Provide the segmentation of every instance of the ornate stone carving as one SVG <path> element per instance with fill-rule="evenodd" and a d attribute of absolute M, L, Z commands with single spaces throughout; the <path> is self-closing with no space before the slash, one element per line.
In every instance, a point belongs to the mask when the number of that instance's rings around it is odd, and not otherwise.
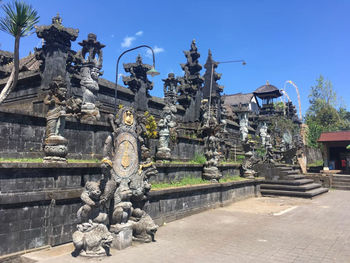
<path fill-rule="evenodd" d="M 136 59 L 136 63 L 131 63 L 123 64 L 125 71 L 131 75 L 129 76 L 123 76 L 123 80 L 124 84 L 128 86 L 135 94 L 134 101 L 134 108 L 138 111 L 148 111 L 148 106 L 149 90 L 153 90 L 153 83 L 147 79 L 147 71 L 151 70 L 152 66 L 147 64 L 143 64 L 142 59 L 139 54 Z"/>
<path fill-rule="evenodd" d="M 140 147 L 139 136 L 135 129 L 138 125 L 133 108 L 122 107 L 116 116 L 110 115 L 109 118 L 113 131 L 106 139 L 103 151 L 104 157 L 101 166 L 103 174 L 101 179 L 96 182 L 87 182 L 81 197 L 83 205 L 78 212 L 78 218 L 81 223 L 73 236 L 73 241 L 76 249 L 75 253 L 88 256 L 103 256 L 109 253 L 106 248 L 110 245 L 115 248 L 122 249 L 131 245 L 133 232 L 136 240 L 146 242 L 154 240 L 154 234 L 157 230 L 158 226 L 155 225 L 150 217 L 143 211 L 140 208 L 147 199 L 147 194 L 152 187 L 148 181 L 151 176 L 157 173 L 155 166 L 149 159 L 143 162 L 140 158 Z M 88 238 L 94 241 L 88 244 L 81 244 L 81 240 Z M 103 229 L 104 230 L 96 233 L 91 231 L 94 227 Z M 109 232 L 107 228 L 101 227 L 105 225 L 110 225 Z M 100 235 L 101 232 L 106 234 Z M 107 233 L 103 231 L 107 229 Z"/>
<path fill-rule="evenodd" d="M 200 76 L 200 71 L 202 67 L 199 63 L 198 59 L 201 55 L 197 51 L 195 40 L 193 40 L 191 44 L 191 49 L 188 51 L 183 51 L 187 59 L 187 64 L 181 64 L 181 67 L 185 73 L 184 77 L 179 78 L 180 84 L 178 91 L 179 91 L 178 101 L 186 110 L 183 122 L 191 122 L 198 121 L 200 116 L 200 108 L 201 104 L 202 94 L 201 88 L 204 81 L 203 77 Z"/>
<path fill-rule="evenodd" d="M 81 80 L 80 83 L 82 91 L 83 103 L 81 109 L 82 114 L 81 119 L 88 121 L 94 121 L 99 120 L 100 116 L 98 105 L 98 97 L 97 97 L 99 88 L 98 81 L 99 76 L 103 74 L 101 71 L 103 58 L 103 53 L 102 49 L 106 46 L 97 41 L 96 34 L 90 33 L 87 40 L 83 40 L 82 42 L 78 43 L 83 48 L 77 52 L 76 57 L 77 64 L 80 69 Z"/>

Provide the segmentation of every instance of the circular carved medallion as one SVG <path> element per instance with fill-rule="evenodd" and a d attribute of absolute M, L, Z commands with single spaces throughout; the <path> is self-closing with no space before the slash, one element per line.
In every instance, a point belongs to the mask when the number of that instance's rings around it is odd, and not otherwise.
<path fill-rule="evenodd" d="M 138 156 L 137 146 L 137 142 L 136 138 L 129 133 L 123 132 L 116 137 L 115 142 L 115 151 L 116 151 L 114 156 L 113 167 L 117 175 L 121 177 L 129 177 L 133 175 L 133 174 L 137 172 L 139 163 Z"/>

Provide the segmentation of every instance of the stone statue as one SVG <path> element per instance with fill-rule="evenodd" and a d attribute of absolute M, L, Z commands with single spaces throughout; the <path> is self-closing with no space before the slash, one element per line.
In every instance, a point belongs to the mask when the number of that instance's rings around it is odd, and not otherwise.
<path fill-rule="evenodd" d="M 267 133 L 267 126 L 265 122 L 264 122 L 260 128 L 259 130 L 259 134 L 261 139 L 261 145 L 264 147 L 266 144 L 266 138 L 268 134 Z"/>
<path fill-rule="evenodd" d="M 139 118 L 136 117 L 133 109 L 128 107 L 122 107 L 119 111 L 115 118 L 111 116 L 110 121 L 114 132 L 107 138 L 103 153 L 112 160 L 114 176 L 116 181 L 120 183 L 114 194 L 114 205 L 112 215 L 112 224 L 110 230 L 114 236 L 116 241 L 112 246 L 119 247 L 123 246 L 117 244 L 117 241 L 122 243 L 131 245 L 133 221 L 129 219 L 133 210 L 134 204 L 147 201 L 147 194 L 152 187 L 148 181 L 151 176 L 157 173 L 156 168 L 149 158 L 141 159 L 141 151 L 140 135 L 136 128 L 140 126 L 137 122 Z"/>
<path fill-rule="evenodd" d="M 133 222 L 132 226 L 133 234 L 133 240 L 146 243 L 153 241 L 155 241 L 154 237 L 158 227 L 147 213 L 139 208 L 137 208 L 133 210 L 133 211 L 131 219 Z"/>
<path fill-rule="evenodd" d="M 81 80 L 80 83 L 82 91 L 82 95 L 83 99 L 81 110 L 81 119 L 88 121 L 94 121 L 99 120 L 100 116 L 98 105 L 98 95 L 99 87 L 98 82 L 99 76 L 103 74 L 101 71 L 103 59 L 103 53 L 102 48 L 106 47 L 98 41 L 96 35 L 92 33 L 88 33 L 88 39 L 78 43 L 83 48 L 77 52 L 75 58 L 80 69 Z"/>
<path fill-rule="evenodd" d="M 67 115 L 66 111 L 67 109 L 66 100 L 67 86 L 65 80 L 61 76 L 57 76 L 50 84 L 50 89 L 49 94 L 45 97 L 44 102 L 48 107 L 48 111 L 46 115 L 46 135 L 44 149 L 45 155 L 44 162 L 66 162 L 66 156 L 68 152 L 67 145 L 67 140 L 63 136 L 63 132 L 65 125 L 65 119 Z"/>
<path fill-rule="evenodd" d="M 67 116 L 76 116 L 80 110 L 81 100 L 72 97 L 68 99 L 66 98 L 67 90 L 67 84 L 65 80 L 62 76 L 57 76 L 50 84 L 50 88 L 49 92 L 44 99 L 44 104 L 48 106 L 48 110 L 46 116 L 46 130 L 45 135 L 44 150 L 45 154 L 44 161 L 45 163 L 50 162 L 66 162 L 66 156 L 68 152 L 67 146 L 68 142 L 64 137 L 63 133 L 65 126 L 65 120 Z"/>
<path fill-rule="evenodd" d="M 253 179 L 256 174 L 257 173 L 253 170 L 253 166 L 257 163 L 258 163 L 260 159 L 258 158 L 257 158 L 256 154 L 253 150 L 254 147 L 256 142 L 253 140 L 249 139 L 243 142 L 243 148 L 245 153 L 245 157 L 242 163 L 240 168 L 242 177 Z"/>
<path fill-rule="evenodd" d="M 164 160 L 170 160 L 171 158 L 171 151 L 169 147 L 170 133 L 170 129 L 175 127 L 176 125 L 176 116 L 173 114 L 177 111 L 175 106 L 169 104 L 164 107 L 162 114 L 162 119 L 159 121 L 158 126 L 160 130 L 159 133 L 159 139 L 158 150 L 156 155 L 157 159 Z"/>
<path fill-rule="evenodd" d="M 131 195 L 132 197 L 132 192 L 129 187 L 128 182 L 129 184 L 129 180 L 121 180 L 121 184 L 120 185 L 117 189 L 114 195 L 114 205 L 112 219 L 112 224 L 124 224 L 128 222 L 132 211 L 132 204 L 130 201 Z"/>
<path fill-rule="evenodd" d="M 72 237 L 75 250 L 72 254 L 74 256 L 78 256 L 78 255 L 90 257 L 105 256 L 110 255 L 109 250 L 113 240 L 113 237 L 104 224 L 95 223 L 91 221 L 78 225 L 77 228 L 78 230 L 74 232 Z"/>
<path fill-rule="evenodd" d="M 81 195 L 81 199 L 84 205 L 79 209 L 77 213 L 78 221 L 81 222 L 88 222 L 90 218 L 93 218 L 92 213 L 94 209 L 95 208 L 99 209 L 101 191 L 99 182 L 87 182 L 85 185 L 85 189 Z M 94 216 L 97 217 L 99 213 L 99 211 L 98 210 L 96 215 Z"/>
<path fill-rule="evenodd" d="M 207 160 L 204 165 L 202 177 L 206 180 L 210 180 L 213 182 L 218 182 L 222 175 L 218 168 L 219 161 L 221 154 L 219 151 L 220 147 L 220 140 L 217 136 L 222 127 L 219 123 L 216 117 L 215 110 L 216 109 L 210 108 L 207 100 L 202 100 L 201 111 L 201 119 L 202 121 L 200 130 L 202 135 L 204 138 L 204 154 Z"/>
<path fill-rule="evenodd" d="M 247 113 L 242 113 L 240 114 L 239 115 L 239 119 L 240 131 L 241 139 L 244 143 L 246 140 L 248 135 L 248 131 L 249 123 Z"/>
<path fill-rule="evenodd" d="M 205 138 L 205 147 L 204 145 L 205 151 L 205 156 L 207 160 L 204 165 L 202 177 L 207 180 L 211 180 L 213 182 L 218 182 L 222 175 L 217 166 L 219 161 L 220 155 L 218 151 L 220 146 L 219 143 L 219 139 L 215 136 L 215 132 L 213 132 L 213 134 Z"/>

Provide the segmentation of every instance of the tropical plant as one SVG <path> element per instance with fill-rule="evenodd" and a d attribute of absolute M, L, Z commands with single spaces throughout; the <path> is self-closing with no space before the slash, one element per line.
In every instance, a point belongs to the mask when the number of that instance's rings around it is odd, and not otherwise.
<path fill-rule="evenodd" d="M 5 86 L 2 90 L 0 94 L 0 103 L 2 103 L 17 84 L 19 72 L 19 52 L 20 38 L 31 34 L 33 29 L 35 25 L 39 21 L 39 17 L 36 10 L 33 9 L 32 6 L 25 3 L 21 1 L 16 0 L 14 1 L 3 5 L 2 9 L 5 15 L 5 16 L 0 18 L 0 30 L 7 33 L 11 35 L 15 38 L 14 49 L 14 61 L 12 71 L 10 76 Z"/>
<path fill-rule="evenodd" d="M 146 134 L 147 138 L 157 138 L 158 133 L 157 132 L 157 124 L 153 115 L 151 115 L 147 110 L 144 114 L 144 115 L 146 118 Z"/>

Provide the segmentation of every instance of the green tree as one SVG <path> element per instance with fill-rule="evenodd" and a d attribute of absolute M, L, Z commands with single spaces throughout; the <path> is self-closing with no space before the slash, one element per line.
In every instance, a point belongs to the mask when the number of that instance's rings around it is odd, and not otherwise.
<path fill-rule="evenodd" d="M 340 107 L 338 111 L 336 108 L 338 107 L 338 100 L 337 95 L 333 88 L 331 81 L 325 80 L 322 74 L 316 81 L 316 86 L 311 87 L 311 91 L 309 97 L 310 108 L 307 111 L 305 119 L 308 126 L 308 145 L 314 147 L 318 147 L 317 141 L 319 137 L 322 132 L 339 130 L 346 129 L 350 129 L 350 114 L 344 107 Z"/>
<path fill-rule="evenodd" d="M 10 76 L 5 86 L 2 90 L 0 94 L 0 103 L 2 103 L 17 84 L 19 72 L 19 52 L 20 38 L 25 36 L 30 35 L 35 25 L 39 21 L 39 17 L 36 10 L 33 9 L 32 6 L 20 1 L 16 0 L 14 1 L 3 5 L 2 9 L 5 15 L 5 16 L 0 18 L 0 30 L 5 32 L 11 35 L 15 38 L 14 49 L 14 61 L 12 71 Z"/>

